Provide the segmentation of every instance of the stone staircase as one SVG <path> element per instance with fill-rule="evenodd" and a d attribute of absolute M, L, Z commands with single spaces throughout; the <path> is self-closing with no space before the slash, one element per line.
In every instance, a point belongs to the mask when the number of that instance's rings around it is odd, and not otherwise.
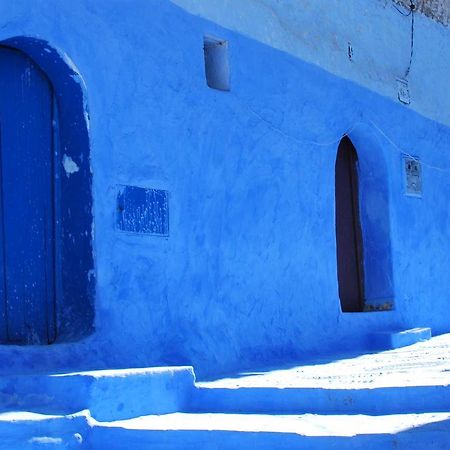
<path fill-rule="evenodd" d="M 189 367 L 136 369 L 82 372 L 56 375 L 4 376 L 0 378 L 0 449 L 11 450 L 44 449 L 136 450 L 143 449 L 223 450 L 244 448 L 265 449 L 428 449 L 450 449 L 450 335 L 444 335 L 403 348 L 376 353 L 325 361 L 315 361 L 296 367 L 250 373 L 219 380 L 195 383 L 193 370 Z"/>

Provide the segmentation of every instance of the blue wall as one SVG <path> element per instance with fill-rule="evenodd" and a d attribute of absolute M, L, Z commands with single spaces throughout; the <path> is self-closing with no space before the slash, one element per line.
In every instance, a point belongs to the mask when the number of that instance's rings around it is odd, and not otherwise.
<path fill-rule="evenodd" d="M 288 53 L 300 59 L 318 66 L 338 76 L 352 81 L 397 101 L 398 93 L 397 79 L 407 77 L 412 101 L 411 108 L 425 116 L 450 125 L 450 96 L 447 89 L 450 61 L 448 57 L 448 28 L 418 12 L 414 13 L 414 37 L 413 56 L 410 67 L 412 15 L 405 15 L 396 8 L 396 0 L 314 0 L 286 0 L 282 1 L 268 0 L 210 0 L 206 1 L 192 0 L 170 0 L 188 11 L 277 49 Z M 417 10 L 427 9 L 446 14 L 450 13 L 447 0 L 416 1 Z M 348 57 L 350 45 L 352 57 Z"/>
<path fill-rule="evenodd" d="M 74 351 L 82 354 L 75 364 L 87 366 L 124 365 L 193 364 L 200 376 L 240 368 L 285 362 L 330 351 L 365 348 L 368 332 L 429 325 L 435 334 L 450 330 L 449 302 L 450 226 L 448 203 L 450 191 L 450 128 L 416 114 L 402 105 L 287 54 L 193 16 L 163 0 L 108 1 L 55 2 L 51 9 L 45 0 L 1 2 L 0 9 L 5 24 L 0 33 L 2 39 L 18 35 L 39 36 L 74 61 L 85 82 L 90 113 L 91 168 L 93 173 L 94 255 L 97 274 L 95 335 L 79 347 L 63 347 L 58 363 L 73 364 Z M 338 297 L 334 218 L 334 163 L 340 138 L 348 132 L 360 156 L 362 216 L 366 246 L 366 280 L 372 300 L 392 298 L 394 311 L 342 314 Z M 132 234 L 116 229 L 117 194 L 122 184 L 170 191 L 170 237 Z M 229 41 L 231 92 L 217 91 L 206 87 L 202 46 L 205 33 Z M 402 150 L 420 158 L 423 164 L 423 197 L 415 198 L 403 195 Z"/>

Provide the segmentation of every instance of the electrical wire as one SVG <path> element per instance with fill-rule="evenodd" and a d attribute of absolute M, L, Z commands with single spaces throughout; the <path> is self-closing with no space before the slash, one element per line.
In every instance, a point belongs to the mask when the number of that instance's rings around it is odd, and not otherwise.
<path fill-rule="evenodd" d="M 268 120 L 263 117 L 255 111 L 246 103 L 244 103 L 248 110 L 262 122 L 267 125 L 270 129 L 283 137 L 302 145 L 311 145 L 323 147 L 329 147 L 338 144 L 342 139 L 344 137 L 351 134 L 356 127 L 361 124 L 369 124 L 379 132 L 384 138 L 399 154 L 420 162 L 421 165 L 430 169 L 445 173 L 450 173 L 450 168 L 444 168 L 432 165 L 420 160 L 415 156 L 404 150 L 398 145 L 372 120 L 363 121 L 361 120 L 356 122 L 350 127 L 336 137 L 329 141 L 321 141 L 303 140 L 289 134 L 277 127 Z"/>
<path fill-rule="evenodd" d="M 351 133 L 357 125 L 363 122 L 357 122 L 337 138 L 332 138 L 332 140 L 320 142 L 308 140 L 303 140 L 285 132 L 276 126 L 253 109 L 246 103 L 244 103 L 247 109 L 256 117 L 262 122 L 266 124 L 271 130 L 280 135 L 299 144 L 304 145 L 310 145 L 321 146 L 325 147 L 333 145 L 339 142 L 345 136 Z"/>
<path fill-rule="evenodd" d="M 410 0 L 409 11 L 410 12 L 406 13 L 399 8 L 395 3 L 392 3 L 393 7 L 402 15 L 406 17 L 411 16 L 411 22 L 410 45 L 410 54 L 409 63 L 404 76 L 405 81 L 409 75 L 413 61 L 414 51 L 415 18 L 415 14 L 417 7 L 413 0 Z"/>
<path fill-rule="evenodd" d="M 335 145 L 341 141 L 343 137 L 349 135 L 359 124 L 363 124 L 363 121 L 358 121 L 344 132 L 332 140 L 320 142 L 316 141 L 302 140 L 283 131 L 254 110 L 245 102 L 247 109 L 261 121 L 267 125 L 271 130 L 279 134 L 285 138 L 289 139 L 299 144 L 321 146 L 325 147 Z M 394 3 L 393 5 L 400 14 L 407 17 L 411 15 L 411 36 L 410 57 L 408 67 L 403 78 L 407 79 L 411 70 L 414 54 L 415 15 L 416 6 L 413 0 L 410 0 L 409 13 L 407 14 L 403 13 Z M 405 151 L 396 144 L 377 124 L 370 120 L 367 121 L 401 154 L 409 158 L 419 161 L 418 158 Z M 428 168 L 441 172 L 450 173 L 450 169 L 436 166 L 426 163 L 420 160 L 421 165 Z"/>
<path fill-rule="evenodd" d="M 395 9 L 402 15 L 406 17 L 409 17 L 407 16 L 411 15 L 412 11 L 410 8 L 408 13 L 406 13 L 399 8 L 394 2 L 393 4 L 392 4 Z"/>
<path fill-rule="evenodd" d="M 410 57 L 408 67 L 405 73 L 404 77 L 406 80 L 409 75 L 411 68 L 413 60 L 414 53 L 414 49 L 415 19 L 415 12 L 416 8 L 415 4 L 411 1 L 410 11 L 411 13 L 411 28 L 410 49 Z"/>
<path fill-rule="evenodd" d="M 436 166 L 426 163 L 401 148 L 382 130 L 377 124 L 370 120 L 368 122 L 400 153 L 405 156 L 419 162 L 423 166 L 440 172 L 449 173 L 450 169 Z"/>

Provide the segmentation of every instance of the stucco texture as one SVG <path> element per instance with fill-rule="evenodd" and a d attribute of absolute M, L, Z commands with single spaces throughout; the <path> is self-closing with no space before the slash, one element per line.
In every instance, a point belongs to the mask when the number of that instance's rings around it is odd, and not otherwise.
<path fill-rule="evenodd" d="M 422 0 L 413 2 L 413 5 L 415 5 L 418 11 L 435 20 L 447 26 L 450 21 L 450 0 Z M 411 0 L 395 0 L 395 2 L 399 4 L 409 8 L 411 5 Z"/>
<path fill-rule="evenodd" d="M 430 325 L 435 333 L 450 331 L 449 301 L 450 221 L 448 202 L 450 191 L 450 130 L 445 124 L 448 110 L 440 123 L 389 98 L 264 43 L 190 13 L 167 1 L 150 0 L 10 1 L 0 0 L 1 39 L 21 35 L 39 37 L 72 58 L 85 82 L 90 116 L 91 166 L 93 177 L 94 253 L 96 272 L 96 331 L 87 342 L 57 349 L 59 365 L 134 366 L 193 364 L 200 377 L 214 373 L 293 361 L 319 354 L 366 348 L 368 332 Z M 381 256 L 366 254 L 373 297 L 389 297 L 395 308 L 391 311 L 343 314 L 339 304 L 336 265 L 334 166 L 339 139 L 347 132 L 359 153 L 362 196 L 362 220 L 368 249 L 381 250 Z M 116 227 L 116 198 L 121 184 L 169 190 L 170 230 L 168 238 L 120 232 Z M 203 54 L 203 35 L 215 36 L 229 41 L 231 92 L 221 92 L 206 87 Z M 423 198 L 404 196 L 402 152 L 421 158 L 423 174 Z M 15 358 L 26 360 L 27 349 L 15 349 Z"/>

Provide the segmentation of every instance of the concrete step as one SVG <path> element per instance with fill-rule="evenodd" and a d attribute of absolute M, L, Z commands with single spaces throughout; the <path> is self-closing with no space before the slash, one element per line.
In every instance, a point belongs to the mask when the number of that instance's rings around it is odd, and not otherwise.
<path fill-rule="evenodd" d="M 4 376 L 0 378 L 0 411 L 11 411 L 24 410 L 47 414 L 68 414 L 87 409 L 99 420 L 114 420 L 133 417 L 146 414 L 162 414 L 186 410 L 194 388 L 194 375 L 192 367 L 164 367 L 158 368 L 104 370 L 61 374 Z"/>
<path fill-rule="evenodd" d="M 415 387 L 406 387 L 363 389 L 288 388 L 240 388 L 236 389 L 206 388 L 198 388 L 190 406 L 190 411 L 224 413 L 302 414 L 306 413 L 321 414 L 369 414 L 373 415 L 425 412 L 450 411 L 450 386 L 417 386 Z"/>
<path fill-rule="evenodd" d="M 151 448 L 162 450 L 234 450 L 244 448 L 271 450 L 284 449 L 333 450 L 381 450 L 397 449 L 412 450 L 448 450 L 450 442 L 450 413 L 410 414 L 379 416 L 355 415 L 279 415 L 193 414 L 180 413 L 143 416 L 131 419 L 111 422 L 101 422 L 94 419 L 86 411 L 75 415 L 61 416 L 49 416 L 26 412 L 0 413 L 0 450 L 30 450 L 43 449 L 60 450 L 64 449 L 79 450 L 147 450 Z"/>
<path fill-rule="evenodd" d="M 376 349 L 395 349 L 411 345 L 431 339 L 431 328 L 412 328 L 414 329 L 402 330 L 387 331 L 372 333 L 370 335 L 369 340 L 371 348 Z"/>
<path fill-rule="evenodd" d="M 294 414 L 310 413 L 321 414 L 389 414 L 446 411 L 450 411 L 450 335 L 442 335 L 429 341 L 393 350 L 357 356 L 309 362 L 299 366 L 273 370 L 241 374 L 228 378 L 196 383 L 197 390 L 191 403 L 192 412 Z"/>
<path fill-rule="evenodd" d="M 450 444 L 450 413 L 419 414 L 378 416 L 359 415 L 355 416 L 317 415 L 307 414 L 301 415 L 197 414 L 182 414 L 178 413 L 161 416 L 147 416 L 124 421 L 104 423 L 91 421 L 92 431 L 89 441 L 93 450 L 108 448 L 108 450 L 142 450 L 151 448 L 170 450 L 218 450 L 255 449 L 275 450 L 279 449 L 338 450 L 363 449 L 367 450 L 394 449 L 421 450 L 448 449 Z"/>
<path fill-rule="evenodd" d="M 334 359 L 308 362 L 300 366 L 242 374 L 228 378 L 196 383 L 197 390 L 191 403 L 192 412 L 293 414 L 311 413 L 320 414 L 391 414 L 423 412 L 450 411 L 450 335 L 443 335 L 426 342 L 420 342 L 410 346 L 388 351 Z"/>
<path fill-rule="evenodd" d="M 64 416 L 56 415 L 45 415 L 27 412 L 12 412 L 8 413 L 0 413 L 0 450 L 17 450 L 46 449 L 50 450 L 75 449 L 89 448 L 87 445 L 86 440 L 91 431 L 88 421 L 88 416 L 84 413 Z"/>
<path fill-rule="evenodd" d="M 45 414 L 64 415 L 88 409 L 96 420 L 109 421 L 130 418 L 143 415 L 180 412 L 276 414 L 370 414 L 377 415 L 407 413 L 441 412 L 450 411 L 450 335 L 444 335 L 411 346 L 389 351 L 306 363 L 301 366 L 249 374 L 242 374 L 230 378 L 196 384 L 192 367 L 173 367 L 109 370 L 43 375 L 0 376 L 0 411 L 16 411 L 25 410 Z"/>

